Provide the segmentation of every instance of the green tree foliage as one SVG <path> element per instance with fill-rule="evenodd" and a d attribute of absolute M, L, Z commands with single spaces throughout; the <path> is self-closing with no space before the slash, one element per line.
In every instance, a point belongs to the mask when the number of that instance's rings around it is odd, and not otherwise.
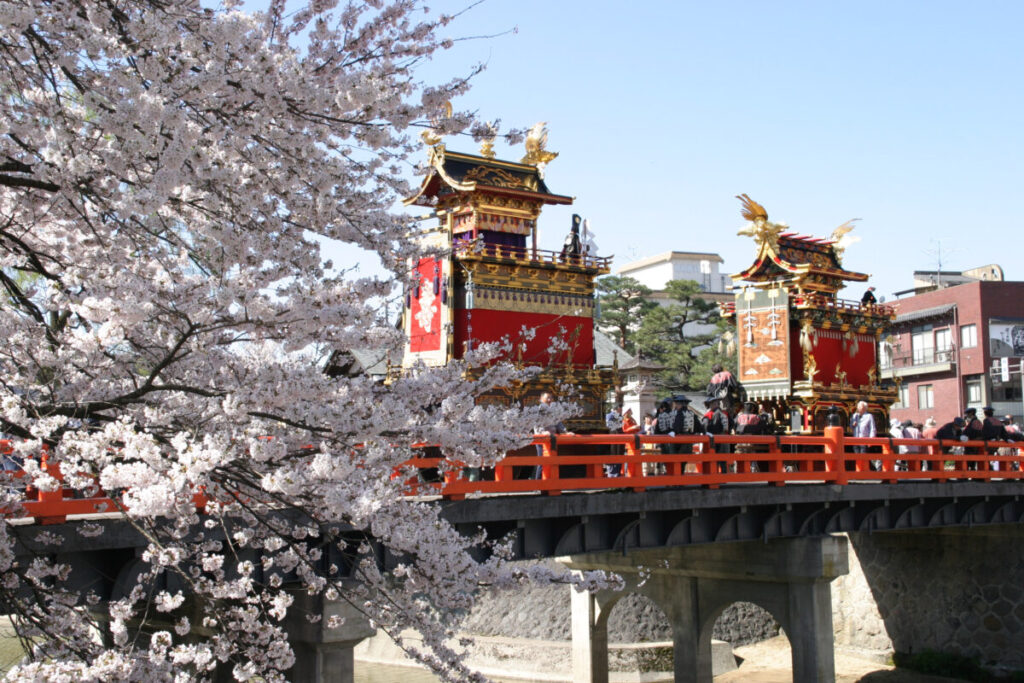
<path fill-rule="evenodd" d="M 737 370 L 737 360 L 735 351 L 730 353 L 728 349 L 729 345 L 725 339 L 726 333 L 734 330 L 733 321 L 724 319 L 719 316 L 714 333 L 706 336 L 711 336 L 709 345 L 700 348 L 690 367 L 690 377 L 694 378 L 692 382 L 687 382 L 686 387 L 690 389 L 704 389 L 713 374 L 712 366 L 719 363 L 725 368 L 736 374 Z M 743 380 L 737 376 L 737 380 Z"/>
<path fill-rule="evenodd" d="M 721 318 L 717 303 L 705 298 L 699 284 L 691 280 L 674 280 L 667 283 L 666 292 L 671 301 L 671 305 L 655 307 L 645 315 L 636 336 L 638 352 L 666 366 L 661 378 L 663 385 L 670 390 L 704 390 L 711 375 L 710 368 L 716 361 L 733 370 L 736 362 L 717 347 L 722 335 L 730 326 Z"/>
<path fill-rule="evenodd" d="M 633 278 L 626 276 L 608 276 L 598 280 L 596 284 L 600 305 L 600 312 L 597 322 L 598 328 L 611 336 L 614 341 L 629 353 L 635 355 L 637 350 L 635 337 L 642 322 L 649 313 L 659 307 L 650 298 L 652 290 Z"/>

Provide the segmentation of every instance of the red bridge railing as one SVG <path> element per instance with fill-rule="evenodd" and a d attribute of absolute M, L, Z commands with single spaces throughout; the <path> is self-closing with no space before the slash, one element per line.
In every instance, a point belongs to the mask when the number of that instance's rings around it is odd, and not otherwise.
<path fill-rule="evenodd" d="M 462 499 L 468 494 L 489 494 L 538 492 L 551 496 L 574 490 L 625 489 L 640 492 L 653 487 L 698 486 L 712 489 L 736 483 L 762 483 L 772 486 L 810 482 L 845 485 L 856 482 L 1007 480 L 1024 479 L 1024 442 L 923 440 L 884 437 L 856 438 L 845 436 L 841 428 L 827 428 L 821 436 L 757 436 L 735 435 L 673 437 L 628 435 L 590 435 L 535 437 L 533 444 L 499 461 L 484 481 L 471 481 L 463 463 L 444 458 L 417 458 L 407 462 L 408 485 L 415 494 L 439 494 L 448 499 Z M 424 481 L 422 473 L 438 467 L 440 481 Z M 661 444 L 674 444 L 681 453 L 662 453 Z M 619 465 L 620 475 L 607 474 L 606 466 Z M 900 445 L 920 450 L 914 453 L 899 453 Z M 531 477 L 540 466 L 540 479 Z M 543 454 L 535 454 L 538 445 Z"/>
<path fill-rule="evenodd" d="M 392 475 L 404 479 L 408 495 L 438 495 L 455 501 L 476 494 L 536 493 L 551 495 L 583 490 L 628 490 L 639 492 L 655 487 L 700 487 L 715 489 L 724 485 L 761 483 L 772 487 L 814 482 L 844 485 L 855 483 L 897 483 L 907 481 L 980 481 L 1024 479 L 1024 442 L 922 440 L 884 437 L 856 438 L 845 436 L 841 428 L 828 428 L 819 436 L 750 436 L 744 435 L 694 436 L 586 435 L 534 437 L 533 442 L 481 471 L 482 480 L 473 480 L 466 464 L 449 458 L 424 456 L 410 459 Z M 119 510 L 118 503 L 99 488 L 85 493 L 65 487 L 52 491 L 40 491 L 28 485 L 23 502 L 0 511 L 7 518 L 31 518 L 42 524 L 61 523 L 70 515 L 88 515 Z M 44 456 L 40 466 L 56 479 L 64 481 L 58 464 Z M 0 440 L 0 456 L 11 454 L 11 443 Z M 898 453 L 901 445 L 919 450 L 914 453 Z M 25 474 L 11 471 L 12 485 Z M 204 506 L 204 495 L 196 494 L 196 505 Z M 663 453 L 663 444 L 680 452 Z M 607 470 L 618 465 L 617 477 Z"/>

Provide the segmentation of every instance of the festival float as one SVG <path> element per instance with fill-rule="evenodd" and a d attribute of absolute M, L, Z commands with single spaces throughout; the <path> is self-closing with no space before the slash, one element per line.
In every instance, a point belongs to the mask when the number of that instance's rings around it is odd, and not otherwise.
<path fill-rule="evenodd" d="M 464 355 L 481 343 L 507 341 L 512 349 L 502 358 L 522 366 L 540 366 L 541 372 L 528 381 L 494 389 L 478 398 L 479 403 L 531 405 L 545 391 L 578 404 L 582 413 L 566 424 L 573 431 L 603 431 L 603 402 L 613 384 L 613 370 L 595 368 L 594 344 L 595 278 L 609 272 L 610 258 L 601 257 L 577 214 L 561 251 L 540 249 L 538 243 L 538 221 L 544 205 L 572 205 L 573 197 L 553 193 L 546 184 L 543 171 L 558 154 L 545 149 L 547 131 L 538 123 L 526 138 L 526 154 L 519 162 L 497 159 L 490 139 L 476 155 L 448 150 L 437 137 L 424 136 L 429 145 L 429 169 L 417 192 L 405 200 L 405 205 L 429 207 L 432 225 L 419 234 L 427 253 L 411 265 L 412 276 L 403 314 L 403 327 L 407 337 L 401 368 L 406 372 L 419 365 L 443 365 Z"/>
<path fill-rule="evenodd" d="M 845 427 L 858 401 L 865 400 L 878 425 L 887 425 L 889 407 L 896 401 L 897 389 L 880 385 L 878 358 L 879 341 L 887 332 L 896 314 L 888 305 L 839 299 L 837 293 L 848 283 L 866 282 L 869 275 L 842 268 L 843 250 L 853 239 L 848 234 L 853 228 L 852 220 L 835 229 L 828 238 L 817 238 L 788 231 L 786 224 L 769 222 L 766 209 L 743 194 L 743 217 L 750 223 L 738 234 L 753 237 L 757 252 L 752 266 L 733 276 L 735 299 L 723 307 L 723 314 L 734 319 L 739 378 L 748 399 L 766 405 L 780 424 L 787 424 L 791 433 L 822 433 L 830 410 L 836 408 Z"/>

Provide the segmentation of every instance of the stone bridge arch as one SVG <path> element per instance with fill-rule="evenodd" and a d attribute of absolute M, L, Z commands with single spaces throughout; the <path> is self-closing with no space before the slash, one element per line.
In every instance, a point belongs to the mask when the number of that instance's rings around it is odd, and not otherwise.
<path fill-rule="evenodd" d="M 603 683 L 608 681 L 607 622 L 613 606 L 628 592 L 637 592 L 651 599 L 668 617 L 672 630 L 675 682 L 712 683 L 712 632 L 715 621 L 724 609 L 738 601 L 753 602 L 770 612 L 787 633 L 792 649 L 793 680 L 811 680 L 827 683 L 835 681 L 830 581 L 847 572 L 847 540 L 839 536 L 677 547 L 640 553 L 579 555 L 560 559 L 575 570 L 601 569 L 618 573 L 626 580 L 625 592 L 600 591 L 594 594 L 574 593 L 572 599 L 573 675 L 575 682 Z M 641 572 L 639 566 L 651 568 Z"/>

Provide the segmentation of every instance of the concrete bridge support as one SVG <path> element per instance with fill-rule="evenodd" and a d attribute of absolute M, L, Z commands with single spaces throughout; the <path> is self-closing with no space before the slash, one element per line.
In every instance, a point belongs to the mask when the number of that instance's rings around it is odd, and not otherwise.
<path fill-rule="evenodd" d="M 328 681 L 335 683 L 352 683 L 354 679 L 353 649 L 363 639 L 373 636 L 375 632 L 367 618 L 345 601 L 329 601 L 320 596 L 311 597 L 304 592 L 299 592 L 289 613 L 286 626 L 296 661 L 289 673 L 289 680 L 295 683 L 317 683 Z M 333 617 L 343 619 L 342 624 L 335 628 L 327 628 Z M 318 623 L 309 623 L 306 614 L 320 615 Z"/>
<path fill-rule="evenodd" d="M 579 555 L 559 559 L 575 570 L 601 569 L 618 573 L 626 580 L 626 591 L 572 595 L 573 679 L 585 683 L 607 683 L 608 675 L 607 621 L 614 604 L 629 592 L 641 593 L 657 604 L 670 621 L 673 630 L 675 682 L 712 683 L 711 633 L 716 619 L 726 607 L 739 600 L 755 603 L 769 611 L 785 630 L 792 648 L 793 681 L 834 682 L 835 676 L 830 582 L 848 571 L 847 540 L 842 537 L 817 537 L 673 547 L 648 551 Z"/>

